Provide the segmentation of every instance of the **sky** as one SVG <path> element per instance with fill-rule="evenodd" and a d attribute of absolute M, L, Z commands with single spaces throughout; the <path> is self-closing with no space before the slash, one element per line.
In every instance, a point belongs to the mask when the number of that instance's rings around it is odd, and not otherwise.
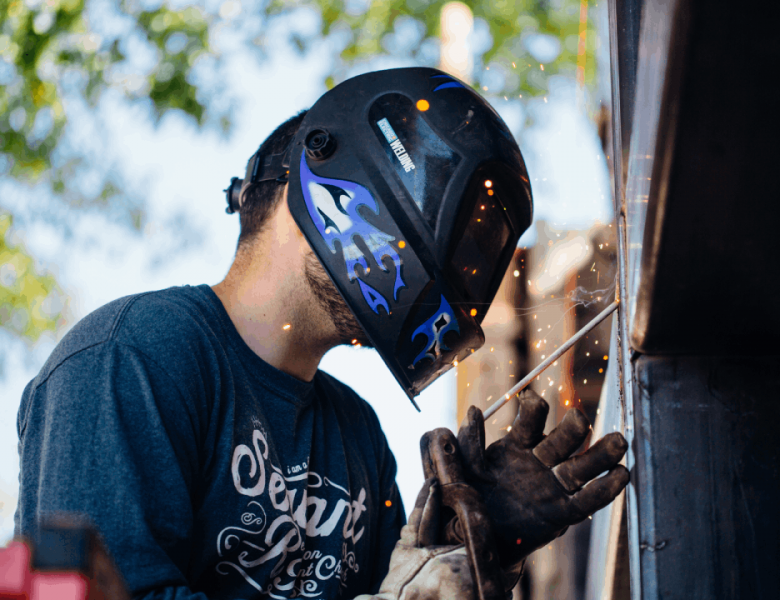
<path fill-rule="evenodd" d="M 72 324 L 111 300 L 131 294 L 178 285 L 215 284 L 223 278 L 231 263 L 238 234 L 238 216 L 225 214 L 224 189 L 233 176 L 243 177 L 246 161 L 277 124 L 314 103 L 325 90 L 324 78 L 332 66 L 331 52 L 316 46 L 303 56 L 280 43 L 261 65 L 254 57 L 237 51 L 225 42 L 225 65 L 220 74 L 236 100 L 233 129 L 228 138 L 213 130 L 200 131 L 180 115 L 168 114 L 156 128 L 145 106 L 130 105 L 117 94 L 106 94 L 97 109 L 99 128 L 91 133 L 105 139 L 104 160 L 114 163 L 144 200 L 148 219 L 140 235 L 95 215 L 76 218 L 72 237 L 41 221 L 19 233 L 21 238 L 43 267 L 55 273 L 71 299 Z M 549 96 L 526 105 L 489 98 L 515 134 L 527 162 L 535 201 L 535 220 L 547 220 L 561 229 L 588 229 L 595 221 L 608 222 L 612 215 L 606 169 L 595 128 L 576 104 L 573 82 L 553 81 Z M 320 367 L 350 385 L 375 408 L 399 466 L 398 484 L 406 507 L 409 511 L 423 480 L 418 441 L 423 432 L 443 425 L 455 430 L 455 375 L 450 371 L 417 399 L 423 411 L 418 414 L 374 351 L 341 346 L 326 354 Z M 45 338 L 33 347 L 3 339 L 10 346 L 0 387 L 0 544 L 12 535 L 18 472 L 16 414 L 24 387 L 37 373 L 56 342 Z M 2 185 L 3 201 L 14 210 L 23 208 L 36 191 L 27 187 Z M 406 61 L 380 60 L 372 68 L 410 65 Z M 534 243 L 534 225 L 520 241 L 526 245 Z M 522 125 L 529 114 L 536 124 L 527 130 Z"/>

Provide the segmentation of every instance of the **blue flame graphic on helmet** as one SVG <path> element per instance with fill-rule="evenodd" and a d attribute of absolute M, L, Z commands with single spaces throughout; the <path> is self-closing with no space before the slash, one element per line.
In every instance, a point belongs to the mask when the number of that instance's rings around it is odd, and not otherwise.
<path fill-rule="evenodd" d="M 464 86 L 453 78 L 447 75 L 442 74 L 431 76 L 431 79 L 438 79 L 443 80 L 441 84 L 434 88 L 433 92 L 439 91 L 443 89 L 454 88 L 463 88 Z"/>
<path fill-rule="evenodd" d="M 444 334 L 450 331 L 460 332 L 457 320 L 447 300 L 441 294 L 441 301 L 438 310 L 412 333 L 411 340 L 413 343 L 419 334 L 424 334 L 427 338 L 427 343 L 425 348 L 414 360 L 412 364 L 412 368 L 425 357 L 429 358 L 435 361 L 440 357 L 443 351 L 451 350 L 445 345 L 443 340 Z"/>
<path fill-rule="evenodd" d="M 354 241 L 357 236 L 361 237 L 373 257 L 376 264 L 383 272 L 389 272 L 381 260 L 386 256 L 392 260 L 396 268 L 393 299 L 397 301 L 399 290 L 406 286 L 401 275 L 402 261 L 396 250 L 388 243 L 395 240 L 394 236 L 385 233 L 366 221 L 358 212 L 359 206 L 366 206 L 379 216 L 378 204 L 367 189 L 353 182 L 320 177 L 311 172 L 302 153 L 300 169 L 302 187 L 307 209 L 320 234 L 334 255 L 338 252 L 335 242 L 339 240 L 343 253 L 348 277 L 351 282 L 357 279 L 364 298 L 369 307 L 377 314 L 380 306 L 390 313 L 387 301 L 379 292 L 359 278 L 356 268 L 358 264 L 362 266 L 364 273 L 369 273 L 369 267 L 363 253 Z"/>

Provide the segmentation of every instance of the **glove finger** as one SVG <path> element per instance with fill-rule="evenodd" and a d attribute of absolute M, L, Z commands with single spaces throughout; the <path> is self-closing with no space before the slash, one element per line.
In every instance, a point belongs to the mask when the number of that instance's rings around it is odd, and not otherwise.
<path fill-rule="evenodd" d="M 559 425 L 534 448 L 533 453 L 542 463 L 549 467 L 553 467 L 563 461 L 582 445 L 590 430 L 590 424 L 587 418 L 579 409 L 571 409 L 566 414 Z"/>
<path fill-rule="evenodd" d="M 440 488 L 436 479 L 426 479 L 417 497 L 414 508 L 407 524 L 402 531 L 402 541 L 406 546 L 419 547 L 435 544 L 439 525 L 438 519 L 440 503 Z"/>
<path fill-rule="evenodd" d="M 548 403 L 531 389 L 527 389 L 520 393 L 518 405 L 518 413 L 513 423 L 511 430 L 505 439 L 511 440 L 521 448 L 534 448 L 544 437 L 543 433 L 549 410 Z"/>
<path fill-rule="evenodd" d="M 420 440 L 420 447 L 423 470 L 425 479 L 427 480 L 436 478 L 437 474 L 431 453 L 431 448 L 432 432 L 428 432 L 424 433 Z"/>
<path fill-rule="evenodd" d="M 484 455 L 485 443 L 485 430 L 483 412 L 478 408 L 472 405 L 468 411 L 465 424 L 459 429 L 457 438 L 465 471 L 469 474 L 478 477 L 484 476 L 486 472 Z"/>
<path fill-rule="evenodd" d="M 437 481 L 434 480 L 430 483 L 428 496 L 421 512 L 421 516 L 417 532 L 417 546 L 420 547 L 432 546 L 440 543 L 438 539 L 440 520 L 439 520 L 441 501 L 441 489 Z"/>
<path fill-rule="evenodd" d="M 572 457 L 555 467 L 553 471 L 564 487 L 570 492 L 574 492 L 588 482 L 617 464 L 625 453 L 628 447 L 626 440 L 620 433 L 615 432 L 605 436 L 583 453 Z"/>
<path fill-rule="evenodd" d="M 617 465 L 609 471 L 606 475 L 591 482 L 573 496 L 572 501 L 573 510 L 571 524 L 577 523 L 611 503 L 626 486 L 629 480 L 629 471 L 622 465 Z"/>

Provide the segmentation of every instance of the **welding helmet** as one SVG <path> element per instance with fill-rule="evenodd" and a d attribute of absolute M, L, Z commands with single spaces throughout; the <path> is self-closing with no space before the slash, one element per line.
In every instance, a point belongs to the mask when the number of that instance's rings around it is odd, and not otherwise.
<path fill-rule="evenodd" d="M 346 81 L 324 94 L 306 114 L 290 147 L 284 154 L 252 157 L 244 180 L 234 179 L 227 191 L 229 208 L 239 207 L 244 189 L 253 182 L 272 179 L 289 180 L 288 203 L 291 214 L 375 348 L 412 401 L 429 384 L 485 343 L 481 324 L 512 257 L 519 238 L 532 220 L 532 196 L 526 168 L 517 144 L 503 120 L 481 96 L 455 78 L 431 68 L 402 68 L 364 74 Z"/>

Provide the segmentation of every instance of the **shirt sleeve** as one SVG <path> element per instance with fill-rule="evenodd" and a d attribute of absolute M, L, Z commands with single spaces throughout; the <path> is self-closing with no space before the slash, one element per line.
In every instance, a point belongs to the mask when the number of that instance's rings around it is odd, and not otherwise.
<path fill-rule="evenodd" d="M 193 491 L 199 465 L 197 408 L 185 400 L 162 367 L 136 349 L 112 340 L 78 351 L 55 368 L 44 381 L 35 381 L 24 392 L 18 420 L 20 463 L 20 494 L 16 520 L 16 534 L 30 537 L 39 518 L 65 513 L 86 517 L 97 528 L 134 598 L 169 600 L 207 600 L 206 596 L 188 590 L 185 574 L 190 555 L 193 530 Z"/>

